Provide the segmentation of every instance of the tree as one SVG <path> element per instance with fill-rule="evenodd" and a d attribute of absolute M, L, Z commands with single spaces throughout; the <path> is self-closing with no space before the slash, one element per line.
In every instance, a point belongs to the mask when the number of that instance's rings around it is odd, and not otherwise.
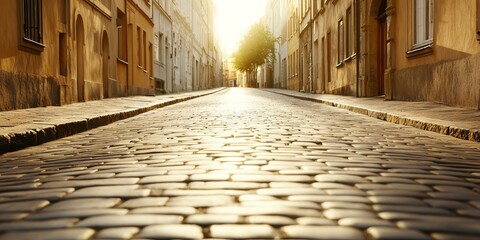
<path fill-rule="evenodd" d="M 233 54 L 234 59 L 233 64 L 236 69 L 243 72 L 247 72 L 247 81 L 248 87 L 252 87 L 256 86 L 256 75 L 257 67 L 266 63 L 271 64 L 275 61 L 275 46 L 274 48 L 275 39 L 273 35 L 265 25 L 259 22 L 253 25 L 245 35 L 240 44 L 238 50 Z"/>

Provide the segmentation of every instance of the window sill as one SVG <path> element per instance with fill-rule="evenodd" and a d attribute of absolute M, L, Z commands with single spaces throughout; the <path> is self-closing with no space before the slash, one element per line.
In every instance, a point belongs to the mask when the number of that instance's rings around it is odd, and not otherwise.
<path fill-rule="evenodd" d="M 36 54 L 41 54 L 43 51 L 45 47 L 46 46 L 42 44 L 31 40 L 26 38 L 22 38 L 20 42 L 20 49 L 26 51 Z"/>
<path fill-rule="evenodd" d="M 351 55 L 345 59 L 344 60 L 345 63 L 349 62 L 354 59 L 356 58 L 356 53 L 355 53 Z"/>
<path fill-rule="evenodd" d="M 122 64 L 128 65 L 128 62 L 120 58 L 117 58 L 117 62 L 124 63 Z"/>
<path fill-rule="evenodd" d="M 432 43 L 430 43 L 425 45 L 413 48 L 410 50 L 406 52 L 407 58 L 409 58 L 426 55 L 430 54 L 433 52 L 433 48 Z"/>

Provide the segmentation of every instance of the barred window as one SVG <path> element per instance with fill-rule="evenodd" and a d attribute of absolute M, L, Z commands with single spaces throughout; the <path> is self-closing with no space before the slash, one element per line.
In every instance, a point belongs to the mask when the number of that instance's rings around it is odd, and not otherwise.
<path fill-rule="evenodd" d="M 18 18 L 19 40 L 19 48 L 23 50 L 38 54 L 42 52 L 44 48 L 43 41 L 42 10 L 42 0 L 18 0 Z"/>

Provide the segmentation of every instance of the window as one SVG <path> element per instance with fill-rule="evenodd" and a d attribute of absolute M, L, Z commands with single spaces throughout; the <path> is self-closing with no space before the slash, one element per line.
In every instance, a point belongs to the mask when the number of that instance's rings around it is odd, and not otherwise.
<path fill-rule="evenodd" d="M 299 70 L 299 50 L 296 50 L 296 61 L 295 66 L 296 70 L 295 71 L 295 75 L 298 76 Z"/>
<path fill-rule="evenodd" d="M 162 57 L 164 60 L 164 62 L 168 64 L 167 58 L 168 60 L 168 52 L 169 52 L 168 48 L 169 50 L 168 45 L 168 39 L 169 38 L 165 37 L 165 47 L 164 56 L 165 54 L 164 58 Z"/>
<path fill-rule="evenodd" d="M 149 62 L 148 67 L 149 75 L 152 80 L 153 78 L 153 56 L 152 58 L 153 52 L 153 47 L 151 42 L 148 42 L 148 64 Z"/>
<path fill-rule="evenodd" d="M 142 32 L 140 27 L 138 25 L 137 27 L 137 66 L 141 67 L 142 65 L 142 59 L 143 61 L 142 52 Z"/>
<path fill-rule="evenodd" d="M 38 53 L 42 51 L 45 46 L 43 44 L 43 37 L 42 14 L 42 0 L 24 0 L 19 2 L 19 13 L 20 41 L 20 46 L 24 48 L 25 50 L 29 50 Z"/>
<path fill-rule="evenodd" d="M 159 43 L 158 41 L 159 48 L 158 52 L 159 50 L 158 56 L 160 63 L 164 64 L 165 62 L 164 55 L 163 50 L 164 52 L 164 38 L 165 38 L 163 34 L 160 34 Z"/>
<path fill-rule="evenodd" d="M 59 50 L 59 74 L 62 76 L 67 76 L 67 48 L 66 43 L 67 45 L 67 40 L 66 33 L 59 33 L 59 46 L 58 44 Z"/>
<path fill-rule="evenodd" d="M 413 48 L 419 48 L 423 47 L 432 43 L 433 37 L 433 0 L 413 0 L 414 4 L 413 5 Z"/>
<path fill-rule="evenodd" d="M 338 55 L 337 60 L 337 65 L 341 65 L 343 61 L 344 53 L 344 25 L 343 18 L 341 18 L 338 22 L 338 46 L 337 51 Z"/>
<path fill-rule="evenodd" d="M 147 32 L 143 31 L 143 35 L 142 39 L 143 41 L 142 45 L 143 49 L 143 64 L 144 70 L 147 70 L 147 50 L 146 33 Z"/>
<path fill-rule="evenodd" d="M 355 52 L 354 47 L 355 30 L 353 13 L 352 12 L 352 7 L 348 7 L 346 13 L 346 31 L 345 29 L 346 37 L 346 47 L 345 45 L 346 50 L 345 51 L 348 58 L 352 57 L 353 56 Z"/>
<path fill-rule="evenodd" d="M 160 45 L 161 41 L 160 43 L 160 38 L 158 34 L 155 34 L 154 37 L 154 58 L 155 62 L 159 62 L 160 60 L 160 49 L 161 47 Z"/>
<path fill-rule="evenodd" d="M 288 77 L 290 80 L 292 72 L 291 67 L 292 63 L 290 62 L 292 62 L 292 58 L 291 53 L 288 57 Z"/>
<path fill-rule="evenodd" d="M 292 74 L 293 72 L 292 76 L 294 77 L 296 74 L 296 53 L 294 50 L 293 57 L 292 62 L 293 60 L 292 69 Z"/>
<path fill-rule="evenodd" d="M 117 26 L 118 52 L 118 58 L 124 61 L 126 60 L 127 52 L 127 44 L 126 25 L 126 21 L 125 14 L 118 9 L 117 10 Z"/>
<path fill-rule="evenodd" d="M 480 40 L 480 0 L 476 0 L 476 30 L 476 37 L 479 42 Z"/>
<path fill-rule="evenodd" d="M 331 32 L 329 31 L 327 32 L 326 47 L 325 45 L 326 51 L 326 64 L 327 72 L 326 70 L 327 76 L 328 83 L 329 82 L 331 82 L 331 67 L 330 69 L 331 63 L 331 47 L 332 41 Z"/>

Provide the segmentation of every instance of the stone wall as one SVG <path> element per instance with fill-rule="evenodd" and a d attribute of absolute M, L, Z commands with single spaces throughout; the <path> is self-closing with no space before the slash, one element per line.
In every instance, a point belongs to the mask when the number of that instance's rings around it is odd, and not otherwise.
<path fill-rule="evenodd" d="M 395 72 L 393 87 L 393 98 L 397 100 L 424 101 L 436 102 L 449 105 L 475 109 L 480 109 L 479 100 L 480 102 L 480 69 L 477 67 L 480 66 L 480 54 L 476 54 L 468 57 L 450 61 L 446 61 L 417 67 L 413 67 L 399 70 Z"/>
<path fill-rule="evenodd" d="M 54 77 L 46 76 L 41 76 L 23 73 L 14 73 L 12 72 L 0 71 L 0 111 L 6 111 L 10 110 L 55 105 L 60 105 L 60 87 L 57 81 Z"/>

